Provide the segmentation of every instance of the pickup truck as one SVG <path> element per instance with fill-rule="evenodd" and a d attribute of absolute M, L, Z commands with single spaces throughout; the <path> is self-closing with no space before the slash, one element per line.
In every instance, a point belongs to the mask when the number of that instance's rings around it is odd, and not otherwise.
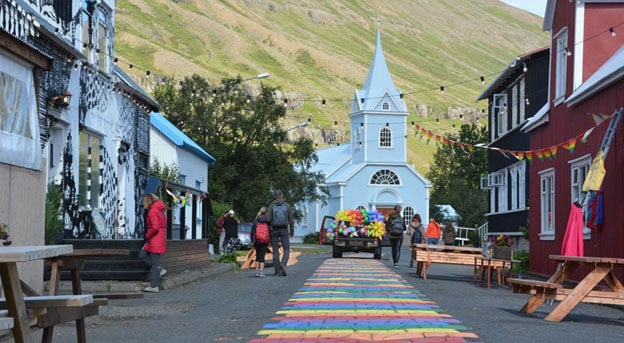
<path fill-rule="evenodd" d="M 382 250 L 382 246 L 389 246 L 389 242 L 385 234 L 380 238 L 376 237 L 372 237 L 365 235 L 354 235 L 332 234 L 337 225 L 335 217 L 331 216 L 325 216 L 323 219 L 319 235 L 320 233 L 319 241 L 323 244 L 332 245 L 332 256 L 335 258 L 341 258 L 344 251 L 353 252 L 366 252 L 373 253 L 373 259 L 381 259 Z"/>

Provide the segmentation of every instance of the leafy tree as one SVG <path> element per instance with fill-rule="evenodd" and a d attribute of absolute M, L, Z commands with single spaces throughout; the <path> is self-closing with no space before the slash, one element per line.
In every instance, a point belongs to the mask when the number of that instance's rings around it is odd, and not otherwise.
<path fill-rule="evenodd" d="M 222 80 L 220 84 L 212 84 L 196 74 L 177 83 L 167 82 L 154 90 L 154 98 L 160 103 L 163 115 L 215 158 L 217 162 L 209 168 L 208 178 L 211 198 L 218 202 L 231 204 L 244 220 L 251 220 L 261 206 L 267 205 L 273 198 L 270 190 L 281 189 L 291 204 L 305 199 L 325 201 L 327 193 L 324 189 L 317 193 L 317 184 L 324 182 L 323 174 L 310 172 L 309 168 L 316 159 L 312 141 L 302 137 L 292 142 L 287 142 L 287 132 L 280 124 L 286 114 L 286 109 L 276 95 L 277 89 L 262 85 L 257 94 L 251 94 L 243 87 L 241 78 Z"/>
<path fill-rule="evenodd" d="M 180 169 L 177 164 L 173 162 L 169 164 L 164 162 L 161 164 L 157 158 L 154 158 L 150 167 L 149 171 L 150 175 L 156 176 L 163 180 L 166 180 L 177 183 L 181 183 L 182 181 L 181 173 Z"/>
<path fill-rule="evenodd" d="M 48 185 L 48 190 L 46 194 L 45 207 L 45 244 L 55 244 L 57 240 L 57 235 L 63 231 L 63 225 L 62 216 L 63 212 L 61 207 L 62 197 L 62 189 L 60 185 L 52 183 Z"/>
<path fill-rule="evenodd" d="M 485 220 L 484 216 L 487 210 L 487 191 L 480 189 L 480 178 L 487 174 L 487 150 L 476 148 L 471 152 L 467 150 L 463 150 L 456 145 L 455 146 L 440 144 L 434 156 L 434 161 L 427 176 L 432 183 L 431 204 L 449 204 L 455 208 L 462 218 L 459 225 L 473 228 L 474 224 L 481 225 Z M 448 135 L 449 139 L 466 144 L 475 144 L 487 142 L 488 135 L 486 127 L 478 127 L 474 124 L 465 124 L 460 127 L 459 135 Z"/>

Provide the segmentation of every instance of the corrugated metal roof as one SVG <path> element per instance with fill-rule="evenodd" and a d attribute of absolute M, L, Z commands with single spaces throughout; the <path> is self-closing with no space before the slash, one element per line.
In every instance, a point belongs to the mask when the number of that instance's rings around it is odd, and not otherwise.
<path fill-rule="evenodd" d="M 213 163 L 217 160 L 198 145 L 189 137 L 169 121 L 161 114 L 153 111 L 150 116 L 150 124 L 176 145 L 192 153 L 203 160 L 209 163 Z"/>

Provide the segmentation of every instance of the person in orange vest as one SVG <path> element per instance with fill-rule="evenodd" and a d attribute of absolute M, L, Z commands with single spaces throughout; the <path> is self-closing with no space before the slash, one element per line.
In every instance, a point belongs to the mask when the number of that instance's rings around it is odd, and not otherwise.
<path fill-rule="evenodd" d="M 441 236 L 441 232 L 440 225 L 436 222 L 434 218 L 430 218 L 426 230 L 427 240 L 427 244 L 430 244 L 437 245 Z"/>

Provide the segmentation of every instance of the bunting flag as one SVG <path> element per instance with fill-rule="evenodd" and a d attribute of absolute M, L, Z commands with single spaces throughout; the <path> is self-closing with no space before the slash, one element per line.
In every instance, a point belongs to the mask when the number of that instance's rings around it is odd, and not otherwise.
<path fill-rule="evenodd" d="M 517 153 L 516 157 L 520 160 L 523 160 L 525 157 L 525 152 L 521 151 L 517 151 L 516 153 Z"/>
<path fill-rule="evenodd" d="M 530 162 L 532 161 L 533 157 L 533 151 L 526 151 L 525 154 L 525 158 Z"/>
<path fill-rule="evenodd" d="M 427 134 L 428 138 L 427 139 L 427 143 L 428 145 L 430 141 L 433 136 L 433 132 L 432 131 L 428 131 Z"/>
<path fill-rule="evenodd" d="M 539 161 L 543 161 L 544 159 L 544 155 L 542 150 L 537 150 L 536 152 L 535 150 L 535 155 L 541 160 Z"/>
<path fill-rule="evenodd" d="M 570 152 L 570 154 L 573 154 L 576 145 L 577 137 L 576 137 L 569 140 L 562 144 L 562 147 Z"/>
<path fill-rule="evenodd" d="M 470 153 L 471 152 L 473 151 L 473 145 L 471 144 L 467 144 L 467 147 Z"/>
<path fill-rule="evenodd" d="M 496 150 L 500 153 L 505 157 L 509 157 L 506 154 L 505 150 L 499 148 L 495 148 L 495 150 Z"/>
<path fill-rule="evenodd" d="M 551 156 L 552 156 L 553 160 L 556 157 L 558 148 L 558 145 L 554 145 L 556 146 L 552 146 L 548 148 Z"/>
<path fill-rule="evenodd" d="M 590 134 L 591 134 L 595 127 L 593 127 L 585 131 L 585 132 L 582 137 L 581 140 L 583 143 L 587 143 L 587 140 Z"/>
<path fill-rule="evenodd" d="M 591 114 L 596 126 L 600 125 L 603 121 L 612 117 L 611 115 L 603 114 L 595 114 L 593 113 Z"/>
<path fill-rule="evenodd" d="M 441 136 L 437 135 L 435 135 L 435 139 L 437 143 L 440 143 L 442 138 Z"/>

